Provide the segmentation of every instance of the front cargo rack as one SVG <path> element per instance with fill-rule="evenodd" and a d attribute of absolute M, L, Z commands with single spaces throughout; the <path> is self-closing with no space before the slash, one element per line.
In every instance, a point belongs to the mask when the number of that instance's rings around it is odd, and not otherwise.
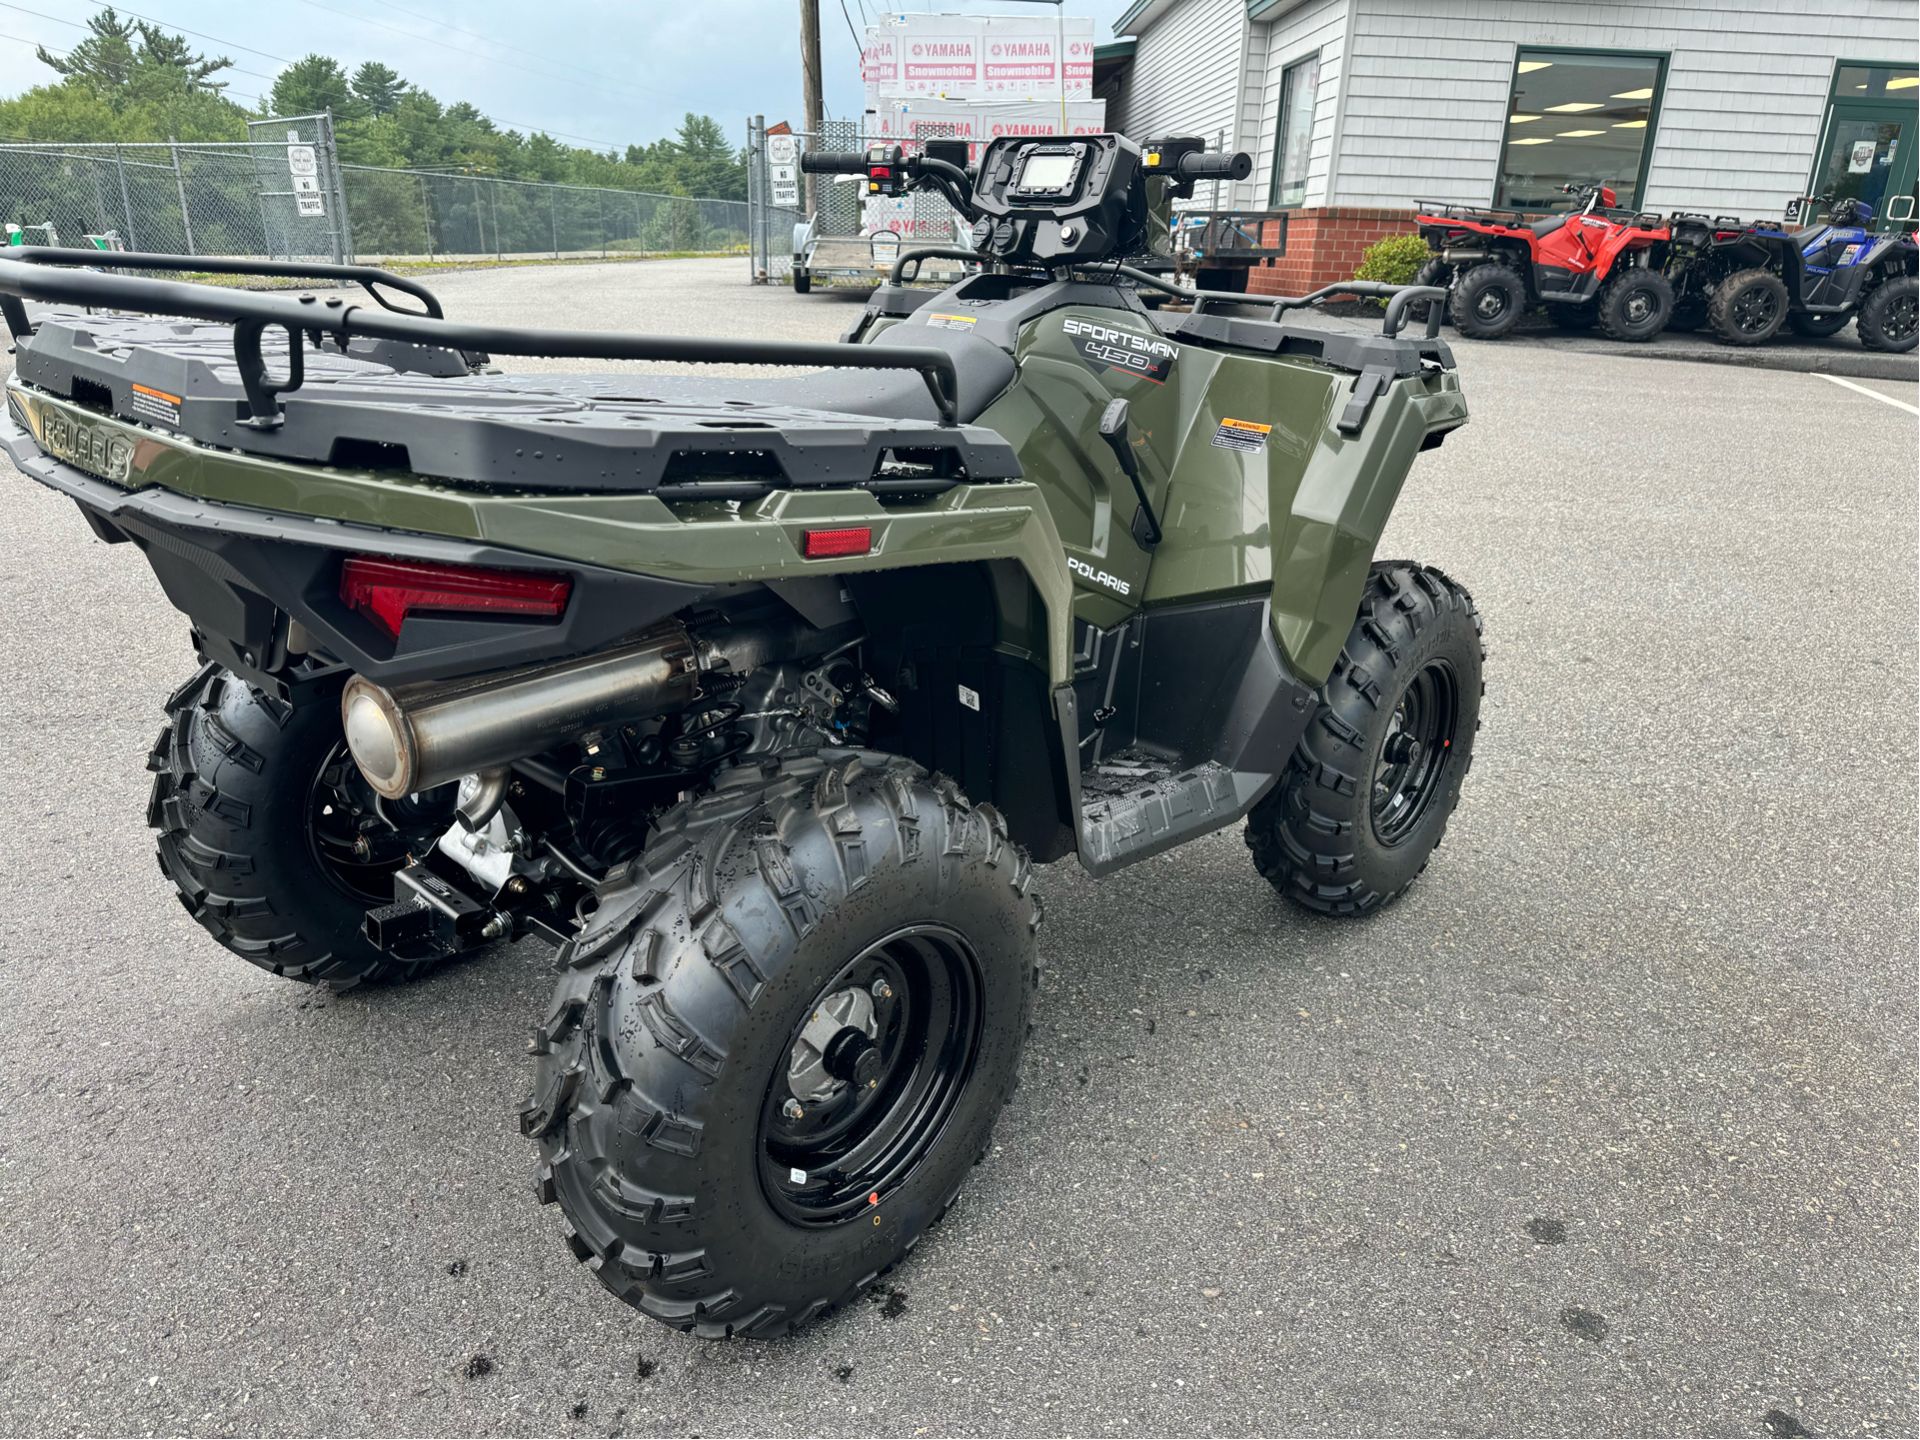
<path fill-rule="evenodd" d="M 1335 282 L 1302 295 L 1270 297 L 1236 292 L 1190 290 L 1131 266 L 1113 267 L 1119 276 L 1189 303 L 1191 312 L 1163 329 L 1167 337 L 1193 343 L 1309 359 L 1356 374 L 1355 388 L 1335 423 L 1341 434 L 1355 434 L 1363 427 L 1371 407 L 1393 380 L 1421 374 L 1431 369 L 1450 370 L 1454 364 L 1450 349 L 1438 334 L 1447 292 L 1444 288 L 1354 280 Z M 1387 301 L 1379 335 L 1300 329 L 1280 323 L 1285 312 L 1311 308 L 1341 296 Z M 1245 320 L 1207 313 L 1207 306 L 1268 309 L 1266 320 Z M 1425 304 L 1424 334 L 1403 336 L 1415 304 Z"/>
<path fill-rule="evenodd" d="M 248 423 L 261 430 L 281 424 L 280 398 L 304 384 L 304 338 L 317 350 L 322 336 L 331 336 L 343 350 L 352 339 L 386 340 L 456 351 L 534 357 L 918 371 L 945 425 L 957 425 L 957 370 L 950 354 L 930 347 L 858 347 L 829 343 L 737 340 L 462 324 L 444 320 L 438 301 L 422 285 L 372 267 L 242 260 L 121 252 L 110 257 L 113 268 L 322 280 L 358 284 L 372 295 L 385 314 L 330 297 L 270 295 L 183 282 L 102 273 L 100 251 L 19 246 L 0 259 L 0 310 L 16 342 L 33 333 L 22 300 L 202 319 L 233 326 L 233 353 L 251 412 Z M 278 380 L 269 376 L 262 348 L 263 334 L 276 327 L 288 335 L 287 374 Z M 399 309 L 379 292 L 383 286 L 421 299 L 424 308 L 415 314 Z"/>

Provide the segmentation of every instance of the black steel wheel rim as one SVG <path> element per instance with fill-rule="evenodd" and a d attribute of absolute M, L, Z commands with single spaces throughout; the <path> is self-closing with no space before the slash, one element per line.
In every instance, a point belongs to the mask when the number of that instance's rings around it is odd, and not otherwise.
<path fill-rule="evenodd" d="M 938 1145 L 972 1076 L 982 1033 L 983 993 L 980 961 L 966 938 L 942 925 L 903 928 L 862 950 L 822 987 L 789 1035 L 765 1092 L 756 1141 L 762 1188 L 775 1211 L 795 1224 L 825 1226 L 849 1223 L 882 1205 Z M 804 1052 L 810 1024 L 817 1035 L 834 1013 L 850 1009 L 859 1017 L 856 994 L 868 997 L 871 1026 L 864 1043 L 847 1043 L 860 1025 L 842 1025 L 840 1035 L 818 1052 L 848 1073 L 831 1075 L 832 1093 L 795 1095 L 795 1074 L 811 1074 L 794 1058 Z M 855 1076 L 847 1052 L 859 1051 L 867 1068 Z"/>
<path fill-rule="evenodd" d="M 1885 329 L 1890 340 L 1902 341 L 1914 335 L 1920 323 L 1920 297 L 1913 293 L 1897 296 L 1889 306 Z"/>
<path fill-rule="evenodd" d="M 325 877 L 350 898 L 371 904 L 386 904 L 393 899 L 392 876 L 407 863 L 412 852 L 430 842 L 451 823 L 455 786 L 396 801 L 381 801 L 361 775 L 343 741 L 332 748 L 316 773 L 307 798 L 307 836 L 315 860 Z"/>
<path fill-rule="evenodd" d="M 1765 329 L 1775 320 L 1779 307 L 1778 297 L 1769 286 L 1756 284 L 1746 287 L 1736 296 L 1732 308 L 1734 323 L 1744 333 L 1754 333 Z"/>
<path fill-rule="evenodd" d="M 1458 682 L 1451 665 L 1441 659 L 1428 662 L 1414 675 L 1398 701 L 1376 759 L 1372 792 L 1372 824 L 1380 844 L 1391 847 L 1405 841 L 1424 820 L 1450 769 L 1459 716 Z"/>
<path fill-rule="evenodd" d="M 1654 313 L 1655 303 L 1651 289 L 1640 285 L 1629 292 L 1624 306 L 1627 322 L 1636 325 L 1646 322 Z"/>
<path fill-rule="evenodd" d="M 1505 287 L 1497 283 L 1489 283 L 1480 292 L 1475 302 L 1475 310 L 1480 319 L 1489 321 L 1497 319 L 1504 314 L 1508 307 L 1509 300 Z"/>

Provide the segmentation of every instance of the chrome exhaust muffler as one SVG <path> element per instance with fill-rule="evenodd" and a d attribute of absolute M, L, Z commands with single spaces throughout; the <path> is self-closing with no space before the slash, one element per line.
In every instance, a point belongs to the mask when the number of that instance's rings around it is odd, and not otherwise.
<path fill-rule="evenodd" d="M 428 790 L 470 774 L 490 771 L 601 728 L 689 704 L 700 697 L 702 676 L 712 671 L 740 675 L 776 659 L 787 658 L 811 630 L 796 618 L 791 624 L 726 625 L 712 635 L 696 635 L 677 623 L 655 630 L 630 645 L 575 659 L 441 686 L 430 683 L 389 690 L 357 674 L 347 682 L 341 701 L 347 746 L 366 780 L 381 797 L 395 799 Z"/>

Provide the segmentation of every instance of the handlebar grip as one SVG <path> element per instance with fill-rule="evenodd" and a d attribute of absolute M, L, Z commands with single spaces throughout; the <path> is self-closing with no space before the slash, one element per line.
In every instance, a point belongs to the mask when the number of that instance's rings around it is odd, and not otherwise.
<path fill-rule="evenodd" d="M 1176 163 L 1176 173 L 1181 180 L 1222 179 L 1231 180 L 1245 179 L 1252 171 L 1252 158 L 1247 152 L 1217 153 L 1190 152 L 1179 157 Z"/>
<path fill-rule="evenodd" d="M 799 168 L 803 173 L 826 174 L 856 174 L 863 175 L 867 172 L 868 162 L 866 155 L 860 152 L 802 152 L 799 159 Z"/>

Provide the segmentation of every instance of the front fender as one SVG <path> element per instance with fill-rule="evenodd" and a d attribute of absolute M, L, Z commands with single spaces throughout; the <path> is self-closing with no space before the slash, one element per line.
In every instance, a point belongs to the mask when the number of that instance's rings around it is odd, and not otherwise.
<path fill-rule="evenodd" d="M 1449 370 L 1395 381 L 1379 396 L 1360 433 L 1344 436 L 1334 426 L 1337 402 L 1328 417 L 1322 438 L 1299 482 L 1274 540 L 1271 604 L 1274 632 L 1296 675 L 1316 688 L 1328 678 L 1357 615 L 1369 570 L 1388 519 L 1418 453 L 1467 420 L 1466 404 L 1455 373 Z"/>

